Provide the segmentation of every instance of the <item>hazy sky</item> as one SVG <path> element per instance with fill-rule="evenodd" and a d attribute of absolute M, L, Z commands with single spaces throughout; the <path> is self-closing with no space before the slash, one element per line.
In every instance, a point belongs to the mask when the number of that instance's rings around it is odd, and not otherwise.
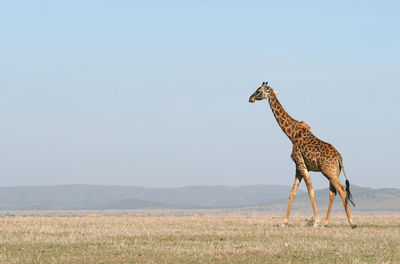
<path fill-rule="evenodd" d="M 232 185 L 269 184 L 292 185 L 296 168 L 290 158 L 291 143 L 278 126 L 266 101 L 248 104 L 249 95 L 265 80 L 278 92 L 278 98 L 292 117 L 309 123 L 315 135 L 335 146 L 343 156 L 347 174 L 352 184 L 373 187 L 400 187 L 399 161 L 400 99 L 400 5 L 395 1 L 300 1 L 276 1 L 267 3 L 260 1 L 184 1 L 171 2 L 130 1 L 6 1 L 0 9 L 0 160 L 1 186 L 59 184 L 106 184 L 160 187 L 177 187 L 189 185 Z M 328 181 L 319 173 L 311 173 L 312 181 L 315 188 L 328 187 Z"/>

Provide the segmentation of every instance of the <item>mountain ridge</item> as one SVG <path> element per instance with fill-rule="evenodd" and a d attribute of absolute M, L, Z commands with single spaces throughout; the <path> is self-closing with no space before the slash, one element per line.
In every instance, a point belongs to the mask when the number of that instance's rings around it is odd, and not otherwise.
<path fill-rule="evenodd" d="M 351 185 L 351 191 L 355 204 L 354 208 L 350 203 L 350 211 L 356 213 L 387 212 L 400 213 L 400 189 L 392 188 L 383 188 L 375 189 L 368 187 L 362 187 L 355 185 Z M 304 214 L 313 214 L 310 200 L 307 193 L 305 192 L 300 194 L 296 195 L 292 205 L 292 212 L 296 212 Z M 321 214 L 325 214 L 328 206 L 329 198 L 329 188 L 314 190 L 315 199 L 318 211 Z M 273 211 L 281 211 L 286 210 L 288 199 L 281 199 L 279 200 L 270 202 L 258 207 L 258 210 Z M 334 212 L 344 213 L 344 207 L 339 194 L 337 194 L 333 203 L 332 210 Z"/>
<path fill-rule="evenodd" d="M 155 188 L 131 186 L 105 185 L 73 184 L 69 185 L 27 186 L 0 187 L 0 210 L 47 210 L 116 209 L 197 209 L 252 208 L 258 211 L 274 213 L 280 213 L 286 210 L 291 186 L 273 185 L 255 185 L 235 186 L 213 185 L 198 185 L 170 188 Z M 400 212 L 400 189 L 392 188 L 382 188 L 376 189 L 352 185 L 351 190 L 357 207 L 351 207 L 352 212 L 366 213 L 375 212 L 391 212 L 396 213 Z M 310 201 L 307 192 L 299 189 L 292 206 L 292 212 L 299 212 L 307 214 L 312 213 Z M 328 203 L 329 192 L 328 188 L 315 190 L 315 199 L 320 214 L 325 213 Z M 338 194 L 331 210 L 344 213 L 342 202 Z"/>
<path fill-rule="evenodd" d="M 277 199 L 286 197 L 290 190 L 290 186 L 270 185 L 222 186 L 224 185 L 212 185 L 208 186 L 200 185 L 171 188 L 152 188 L 132 186 L 98 185 L 86 185 L 74 184 L 72 185 L 28 186 L 0 187 L 0 210 L 20 210 L 36 208 L 46 209 L 107 209 L 108 205 L 117 203 L 127 199 L 132 199 L 143 200 L 148 202 L 163 203 L 168 204 L 173 208 L 222 208 L 251 206 L 263 204 Z M 129 207 L 136 207 L 133 200 Z"/>

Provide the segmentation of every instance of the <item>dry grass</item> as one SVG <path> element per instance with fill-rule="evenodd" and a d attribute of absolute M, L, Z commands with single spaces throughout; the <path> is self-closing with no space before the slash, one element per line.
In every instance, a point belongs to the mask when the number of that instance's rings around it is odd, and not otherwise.
<path fill-rule="evenodd" d="M 354 230 L 349 227 L 344 217 L 332 217 L 330 228 L 312 228 L 307 225 L 308 218 L 300 216 L 292 217 L 289 227 L 285 228 L 278 227 L 283 217 L 265 216 L 96 216 L 74 217 L 25 217 L 0 217 L 0 263 L 7 263 L 400 263 L 400 216 L 357 216 L 353 219 L 359 226 Z"/>

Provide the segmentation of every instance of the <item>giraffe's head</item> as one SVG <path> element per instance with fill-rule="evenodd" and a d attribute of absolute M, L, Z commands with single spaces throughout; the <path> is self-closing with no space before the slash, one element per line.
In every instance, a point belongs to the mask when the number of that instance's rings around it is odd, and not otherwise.
<path fill-rule="evenodd" d="M 271 93 L 274 93 L 273 89 L 269 86 L 268 87 L 268 82 L 263 82 L 261 86 L 253 93 L 249 99 L 250 104 L 251 103 L 253 103 L 257 100 L 261 100 L 265 99 L 268 100 Z"/>

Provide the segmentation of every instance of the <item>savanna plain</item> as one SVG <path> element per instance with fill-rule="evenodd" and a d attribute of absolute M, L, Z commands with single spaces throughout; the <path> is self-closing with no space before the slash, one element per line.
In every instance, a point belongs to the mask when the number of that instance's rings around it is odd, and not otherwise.
<path fill-rule="evenodd" d="M 329 227 L 312 227 L 312 218 L 304 216 L 292 216 L 288 227 L 280 227 L 282 216 L 242 216 L 238 215 L 218 216 L 203 215 L 181 216 L 113 216 L 89 215 L 79 217 L 45 216 L 8 216 L 0 218 L 0 263 L 400 263 L 400 216 L 353 216 L 358 228 L 352 230 L 343 216 L 333 216 Z"/>

